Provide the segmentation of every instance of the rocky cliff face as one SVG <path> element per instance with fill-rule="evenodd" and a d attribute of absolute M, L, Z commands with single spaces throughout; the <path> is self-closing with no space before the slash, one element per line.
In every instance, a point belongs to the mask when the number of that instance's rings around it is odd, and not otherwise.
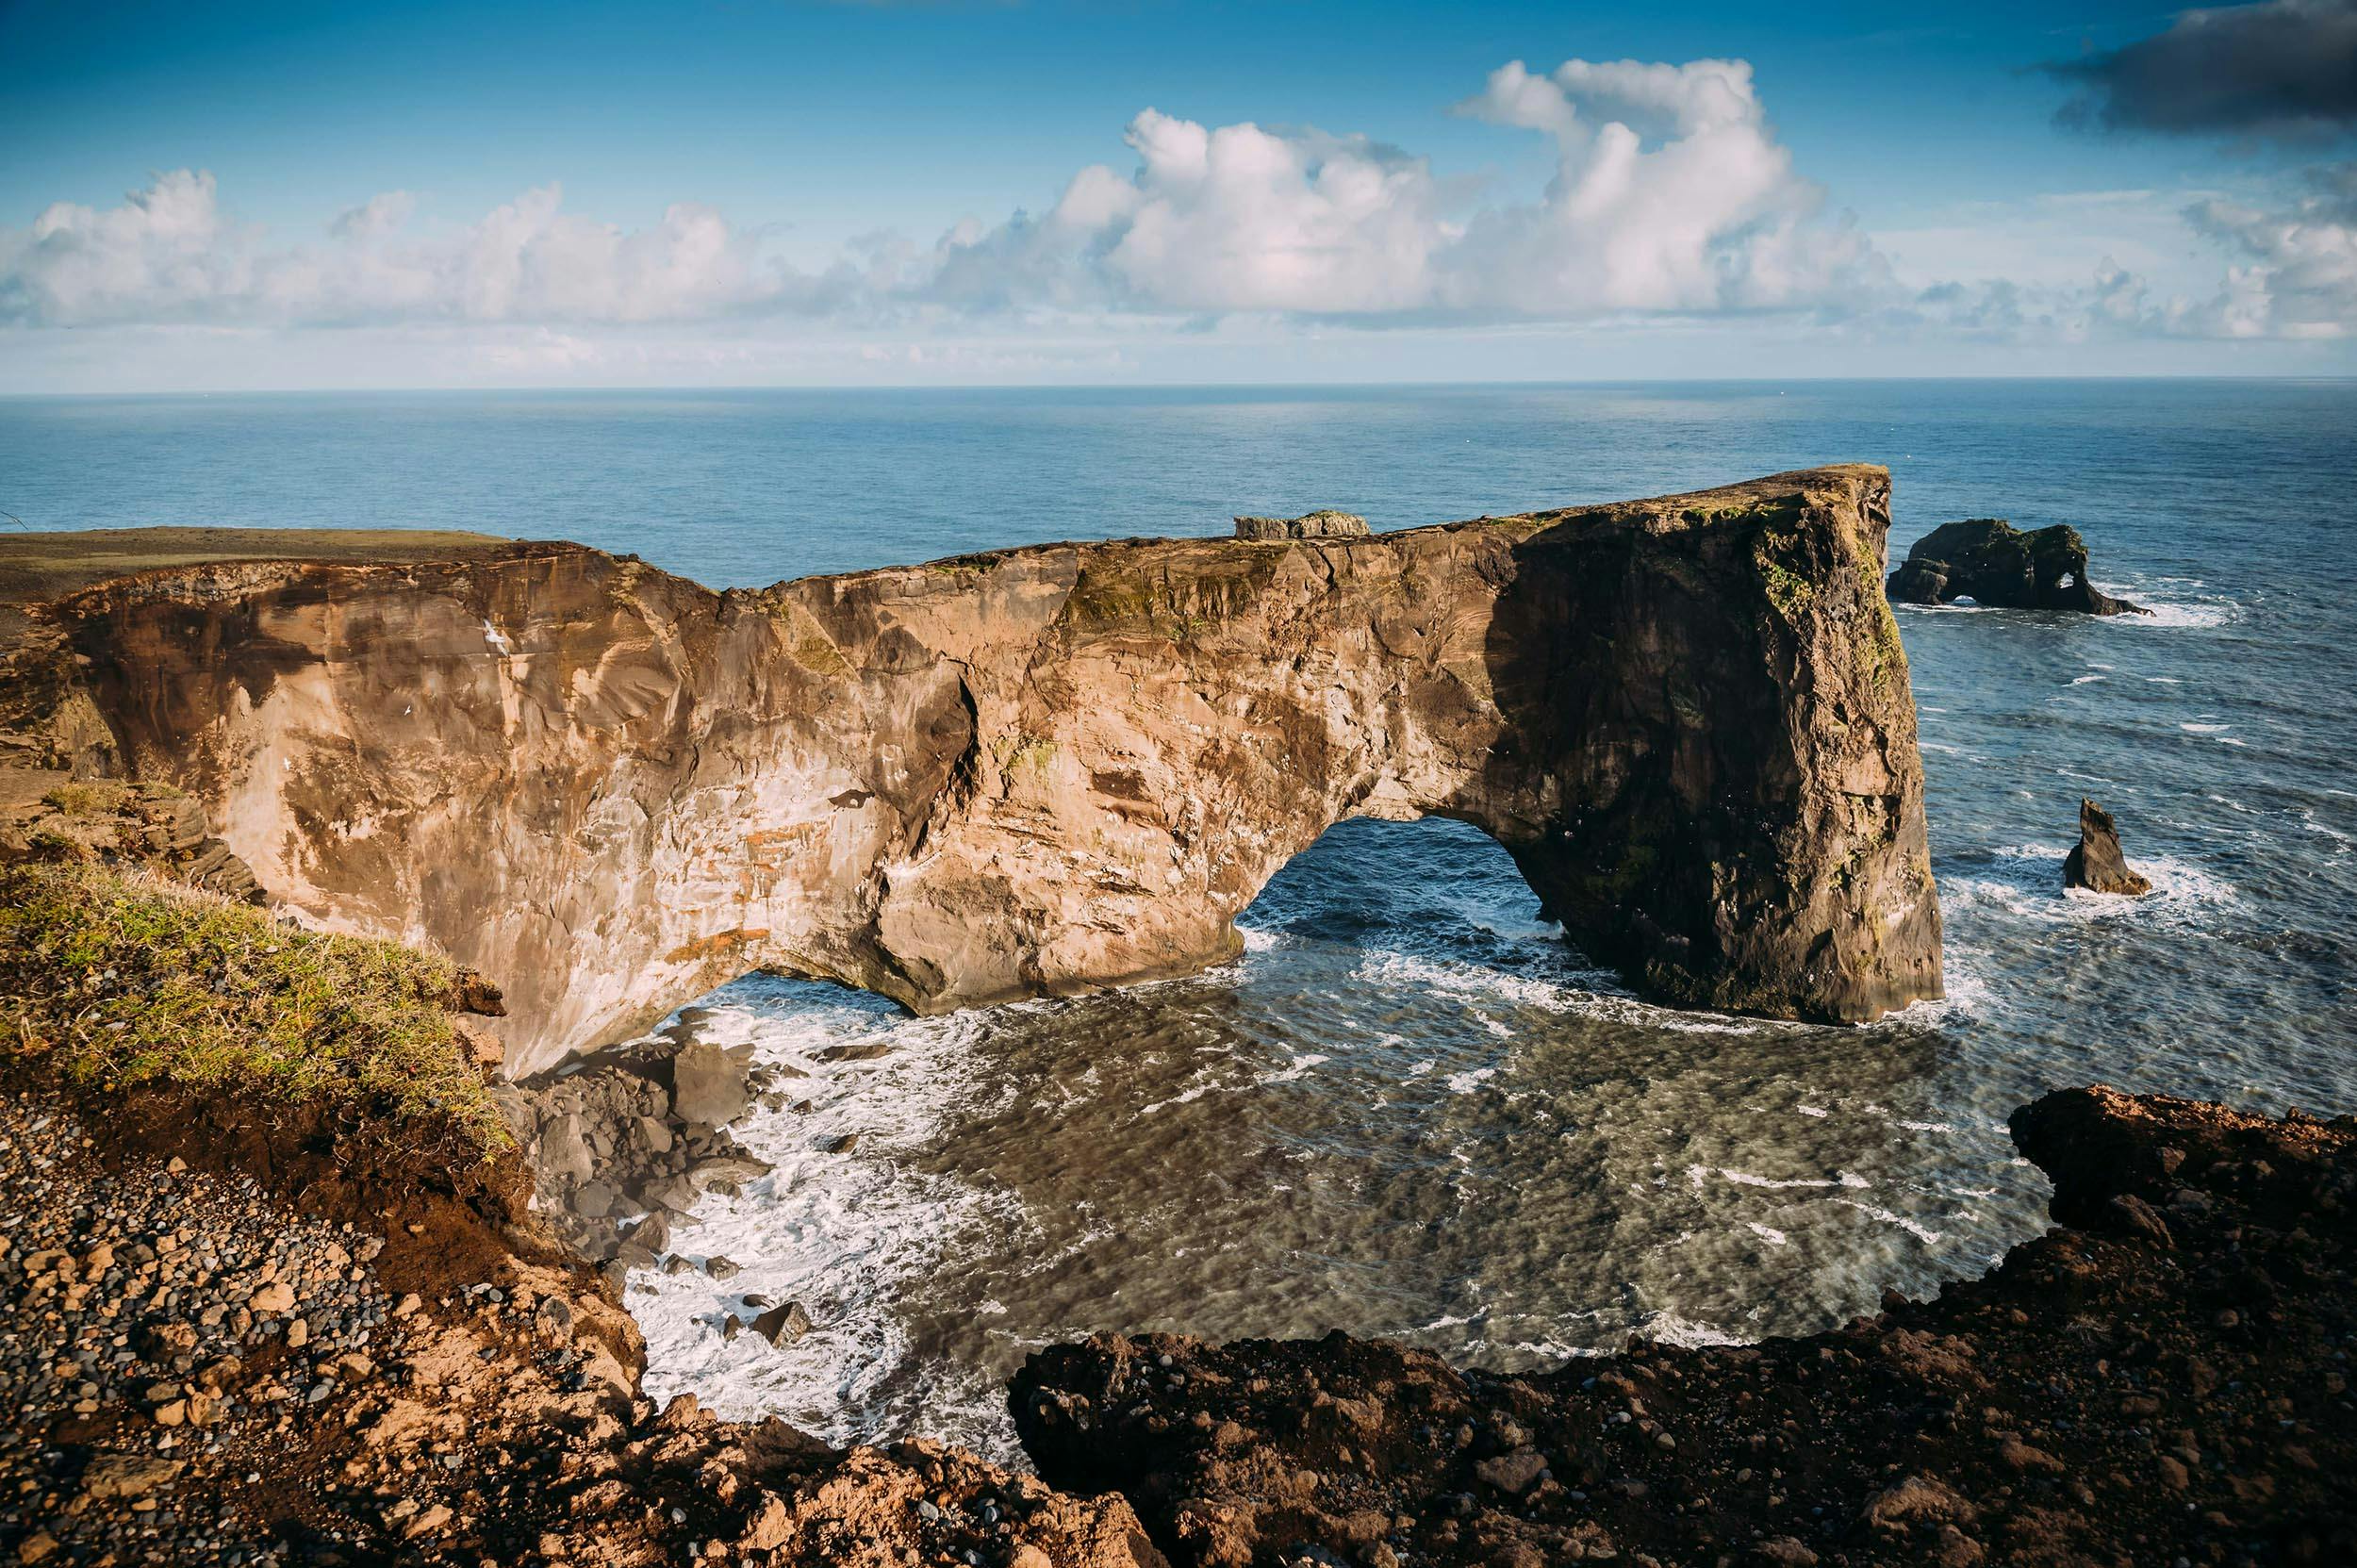
<path fill-rule="evenodd" d="M 1880 587 L 1889 481 L 1882 469 L 1855 465 L 1787 474 L 1711 492 L 1352 537 L 1056 544 L 719 595 L 634 560 L 561 543 L 468 548 L 437 559 L 174 564 L 74 590 L 33 612 L 75 655 L 70 696 L 98 713 L 124 767 L 197 797 L 266 891 L 316 924 L 437 945 L 504 989 L 510 1071 L 632 1033 L 701 991 L 759 966 L 849 982 L 927 1012 L 1189 971 L 1238 950 L 1231 919 L 1287 860 L 1344 817 L 1444 815 L 1480 826 L 1506 847 L 1570 936 L 1656 997 L 1820 1020 L 1866 1018 L 1941 990 L 1938 936 L 1907 666 Z"/>

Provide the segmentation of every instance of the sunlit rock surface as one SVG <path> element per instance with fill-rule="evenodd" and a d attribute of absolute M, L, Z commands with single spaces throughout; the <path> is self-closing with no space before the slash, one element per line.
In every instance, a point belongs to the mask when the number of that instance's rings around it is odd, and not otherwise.
<path fill-rule="evenodd" d="M 57 687 L 101 717 L 112 742 L 82 746 L 72 766 L 119 767 L 189 790 L 269 895 L 316 924 L 437 944 L 504 989 L 510 1072 L 633 1033 L 692 997 L 754 967 L 843 980 L 927 1012 L 1189 972 L 1238 950 L 1232 918 L 1287 860 L 1349 816 L 1460 817 L 1499 839 L 1568 935 L 1656 998 L 1813 1019 L 1864 1019 L 1941 991 L 1939 944 L 1907 666 L 1881 586 L 1889 487 L 1885 470 L 1857 464 L 1797 472 L 1708 492 L 1357 536 L 1060 543 L 718 594 L 635 560 L 564 543 L 385 543 L 376 559 L 179 561 L 55 593 L 31 617 L 74 661 Z"/>

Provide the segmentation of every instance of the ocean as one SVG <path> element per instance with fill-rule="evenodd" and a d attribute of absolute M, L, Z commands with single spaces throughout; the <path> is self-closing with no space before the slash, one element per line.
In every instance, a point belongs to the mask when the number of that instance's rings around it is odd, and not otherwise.
<path fill-rule="evenodd" d="M 703 1206 L 681 1246 L 743 1265 L 733 1279 L 641 1274 L 628 1295 L 650 1340 L 650 1394 L 692 1390 L 728 1416 L 772 1412 L 836 1442 L 922 1432 L 1011 1454 L 1002 1379 L 1031 1347 L 1096 1331 L 1179 1330 L 1211 1337 L 1381 1334 L 1488 1366 L 1549 1367 L 1643 1333 L 1695 1343 L 1810 1331 L 1982 1270 L 2044 1224 L 2045 1183 L 2005 1137 L 2006 1114 L 2050 1087 L 2094 1082 L 2331 1113 L 2356 1111 L 2357 635 L 2345 597 L 2356 577 L 2357 384 L 1982 381 L 1468 388 L 364 395 L 0 400 L 0 506 L 38 528 L 170 523 L 454 527 L 590 542 L 724 587 L 1056 538 L 1228 533 L 1232 513 L 1349 508 L 1381 528 L 1680 490 L 1839 459 L 1887 463 L 1896 481 L 1893 560 L 1938 521 L 1988 515 L 2083 531 L 2098 584 L 2157 613 L 2107 620 L 1973 608 L 1899 609 L 1919 704 L 1951 996 L 1870 1028 L 1817 1028 L 1663 1009 L 1638 1000 L 1563 943 L 1498 847 L 1457 822 L 1343 823 L 1285 868 L 1246 914 L 1244 956 L 1204 976 L 1082 999 L 914 1020 L 876 998 L 752 976 L 705 999 L 704 1033 L 804 1072 L 812 1113 L 761 1114 L 742 1134 L 777 1170 Z M 2134 901 L 2065 893 L 2058 878 L 2083 794 L 2107 805 L 2155 892 Z M 791 1347 L 717 1331 L 749 1292 L 802 1301 L 818 1328 Z M 875 1061 L 818 1063 L 824 1046 L 872 1037 L 893 1048 Z"/>

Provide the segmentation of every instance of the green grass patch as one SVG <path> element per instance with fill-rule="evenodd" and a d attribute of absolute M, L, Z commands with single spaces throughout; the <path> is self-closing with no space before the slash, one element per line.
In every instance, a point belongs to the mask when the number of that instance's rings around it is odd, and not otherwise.
<path fill-rule="evenodd" d="M 89 816 L 111 810 L 121 801 L 126 792 L 123 785 L 104 783 L 70 783 L 48 791 L 42 798 L 42 803 L 73 816 Z"/>
<path fill-rule="evenodd" d="M 297 1105 L 338 1103 L 432 1131 L 453 1131 L 486 1159 L 513 1142 L 444 1006 L 457 977 L 453 963 L 394 943 L 292 931 L 255 907 L 151 878 L 86 864 L 17 866 L 0 872 L 0 1051 L 41 1062 L 75 1083 L 101 1090 L 169 1083 Z"/>

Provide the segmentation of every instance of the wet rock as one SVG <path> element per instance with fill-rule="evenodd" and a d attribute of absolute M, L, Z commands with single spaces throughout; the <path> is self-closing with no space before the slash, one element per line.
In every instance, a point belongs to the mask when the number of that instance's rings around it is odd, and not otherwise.
<path fill-rule="evenodd" d="M 2101 616 L 2146 612 L 2140 607 L 2101 593 L 2087 579 L 2088 552 L 2076 529 L 2060 524 L 2024 534 L 2003 520 L 1971 520 L 1940 525 L 1917 542 L 1905 561 L 1886 582 L 1890 600 L 1935 605 L 1967 598 L 1984 606 L 2067 610 Z"/>
<path fill-rule="evenodd" d="M 747 1082 L 750 1046 L 726 1048 L 703 1041 L 684 1045 L 673 1059 L 673 1098 L 675 1114 L 684 1122 L 724 1126 L 743 1116 L 751 1103 Z"/>
<path fill-rule="evenodd" d="M 2063 873 L 2065 885 L 2107 894 L 2137 897 L 2151 890 L 2151 881 L 2128 866 L 2120 849 L 2113 817 L 2090 799 L 2083 799 L 2080 815 L 2081 840 L 2066 857 Z"/>
<path fill-rule="evenodd" d="M 812 1321 L 799 1302 L 787 1302 L 762 1312 L 749 1326 L 775 1345 L 790 1345 L 804 1337 L 813 1328 Z"/>
<path fill-rule="evenodd" d="M 888 1043 L 878 1041 L 846 1043 L 824 1048 L 813 1053 L 815 1060 L 834 1063 L 876 1060 L 890 1054 L 892 1048 Z"/>

